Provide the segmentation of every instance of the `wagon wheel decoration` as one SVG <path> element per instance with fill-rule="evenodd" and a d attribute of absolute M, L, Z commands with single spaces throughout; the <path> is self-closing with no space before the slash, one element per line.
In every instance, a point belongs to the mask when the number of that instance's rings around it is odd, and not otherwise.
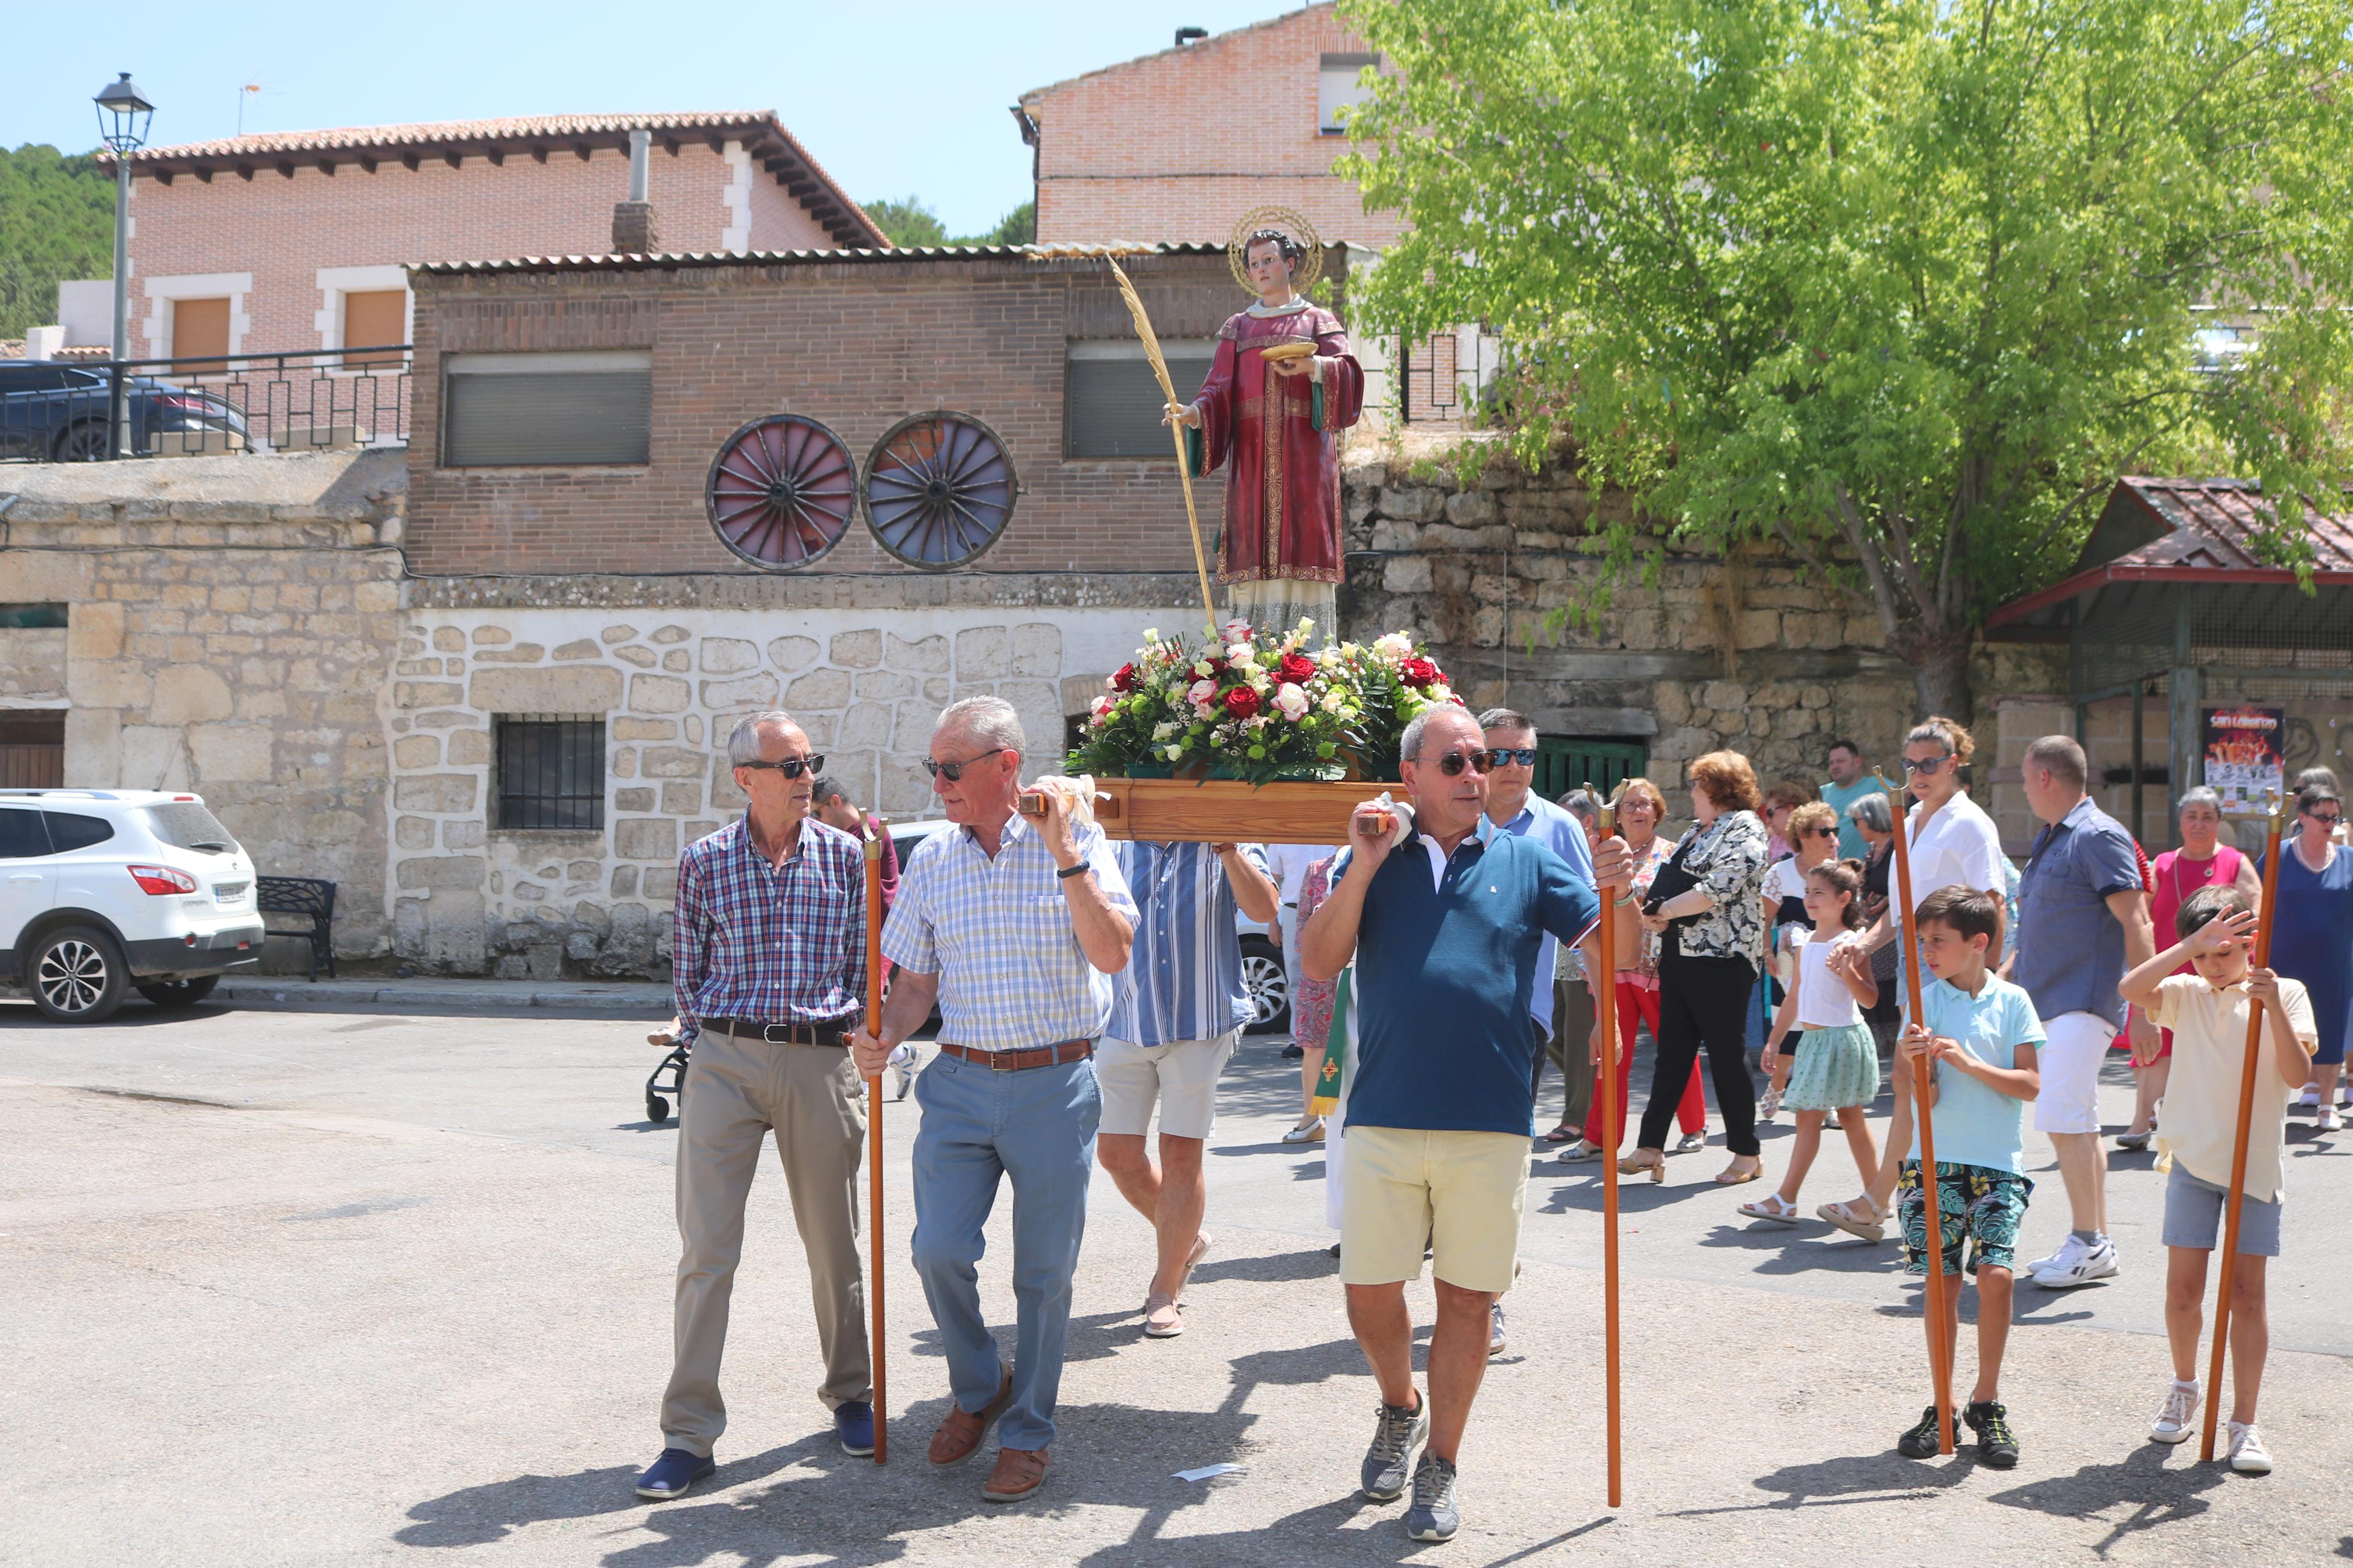
<path fill-rule="evenodd" d="M 1018 490 L 1018 479 L 1003 441 L 989 426 L 970 416 L 943 411 L 912 416 L 892 426 L 875 446 L 866 466 L 865 492 L 869 523 L 879 544 L 897 560 L 923 570 L 944 570 L 970 563 L 997 542 L 1008 523 Z"/>
<path fill-rule="evenodd" d="M 850 452 L 839 437 L 823 424 L 801 416 L 775 416 L 747 423 L 723 443 L 710 470 L 706 487 L 707 508 L 713 529 L 732 552 L 765 570 L 786 570 L 807 565 L 826 554 L 847 531 L 856 508 L 857 473 Z"/>

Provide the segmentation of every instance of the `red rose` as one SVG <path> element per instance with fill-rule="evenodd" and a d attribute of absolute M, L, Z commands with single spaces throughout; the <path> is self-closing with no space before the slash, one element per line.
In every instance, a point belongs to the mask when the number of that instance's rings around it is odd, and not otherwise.
<path fill-rule="evenodd" d="M 1134 688 L 1135 680 L 1135 668 L 1132 662 L 1122 666 L 1113 678 L 1113 683 L 1115 689 L 1124 693 L 1132 691 Z"/>
<path fill-rule="evenodd" d="M 1443 678 L 1435 663 L 1426 658 L 1413 657 L 1403 661 L 1399 667 L 1401 677 L 1409 683 L 1420 687 L 1427 687 L 1436 683 Z"/>
<path fill-rule="evenodd" d="M 1257 692 L 1251 688 L 1240 686 L 1225 692 L 1223 701 L 1229 715 L 1235 720 L 1246 720 L 1257 715 L 1261 710 L 1261 700 Z"/>
<path fill-rule="evenodd" d="M 1295 653 L 1282 656 L 1279 668 L 1279 678 L 1283 682 L 1305 686 L 1317 673 L 1317 666 L 1313 659 Z"/>

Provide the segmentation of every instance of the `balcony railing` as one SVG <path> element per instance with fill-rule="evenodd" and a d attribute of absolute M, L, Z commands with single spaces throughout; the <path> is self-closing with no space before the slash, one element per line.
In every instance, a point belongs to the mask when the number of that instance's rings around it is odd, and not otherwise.
<path fill-rule="evenodd" d="M 404 445 L 406 441 L 412 356 L 407 344 L 336 350 L 116 361 L 50 361 L 0 363 L 0 461 L 37 462 L 330 449 Z"/>

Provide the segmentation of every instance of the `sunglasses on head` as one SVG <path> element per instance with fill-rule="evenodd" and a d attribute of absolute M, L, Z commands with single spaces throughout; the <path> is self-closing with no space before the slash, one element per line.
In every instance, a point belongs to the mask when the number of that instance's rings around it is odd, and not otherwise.
<path fill-rule="evenodd" d="M 748 769 L 778 771 L 786 779 L 797 779 L 806 773 L 812 775 L 821 774 L 826 759 L 820 754 L 803 758 L 788 758 L 778 761 L 755 761 L 736 764 Z"/>
<path fill-rule="evenodd" d="M 1917 760 L 1906 758 L 1902 764 L 1907 772 L 1916 773 L 1924 776 L 1934 775 L 1944 763 L 1949 760 L 1949 754 Z"/>
<path fill-rule="evenodd" d="M 964 769 L 977 762 L 1008 750 L 999 747 L 955 762 L 941 763 L 926 758 L 923 764 L 934 778 L 944 776 L 950 783 L 959 782 Z"/>

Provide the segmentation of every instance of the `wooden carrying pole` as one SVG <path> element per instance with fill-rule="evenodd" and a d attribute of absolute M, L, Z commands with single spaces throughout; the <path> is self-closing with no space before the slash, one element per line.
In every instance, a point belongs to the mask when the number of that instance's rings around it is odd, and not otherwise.
<path fill-rule="evenodd" d="M 1951 1350 L 1946 1336 L 1947 1283 L 1942 1267 L 1940 1194 L 1936 1161 L 1932 1119 L 1934 1062 L 1914 1073 L 1927 1251 L 1926 1312 L 1931 1328 L 1927 1336 L 1939 1435 L 1939 1454 L 1948 1456 L 1955 1452 L 1950 1365 Z M 1924 1019 L 1917 933 L 1910 871 L 1905 795 L 1896 784 L 1881 777 L 1892 817 L 1896 890 L 1902 917 L 1898 928 L 1911 1024 L 1923 1025 Z M 1886 1157 L 1901 1160 L 1901 1152 L 1890 1149 Z"/>
<path fill-rule="evenodd" d="M 885 1345 L 882 1105 L 881 1072 L 868 1080 L 868 1142 L 870 1245 L 869 1286 L 871 1321 L 871 1342 L 875 1464 L 888 1464 L 888 1445 Z M 866 1032 L 877 1039 L 881 1037 L 883 991 L 881 939 L 882 924 L 881 839 L 869 826 L 863 844 L 867 922 L 866 945 Z"/>
<path fill-rule="evenodd" d="M 1191 480 L 1189 458 L 1185 441 L 1185 427 L 1171 418 L 1170 424 L 1205 609 L 1204 631 L 1213 640 L 1217 639 L 1217 617 Z M 1106 257 L 1169 408 L 1181 406 L 1157 339 L 1140 298 L 1115 258 Z"/>
<path fill-rule="evenodd" d="M 1619 1044 L 1615 995 L 1617 912 L 1612 890 L 1598 888 L 1599 910 L 1597 935 L 1599 977 L 1588 977 L 1596 997 L 1602 1047 L 1601 1069 L 1597 1089 L 1602 1103 L 1605 1331 L 1605 1385 L 1608 1507 L 1620 1508 L 1621 1498 L 1621 1456 L 1618 1154 L 1621 1133 L 1617 1088 Z M 1603 840 L 1615 836 L 1618 800 L 1625 789 L 1622 782 L 1598 815 L 1597 826 Z"/>
<path fill-rule="evenodd" d="M 2201 1463 L 2215 1458 L 2218 1413 L 2221 1404 L 2225 1351 L 2230 1331 L 2233 1280 L 2238 1252 L 2244 1183 L 2250 1148 L 2252 1110 L 2262 1051 L 2264 1008 L 2261 1000 L 2251 1000 L 2238 1105 L 2233 1156 L 2226 1206 L 2200 1455 Z M 2254 967 L 2269 967 L 2286 802 L 2274 795 L 2269 822 L 2261 902 L 2252 963 Z"/>

